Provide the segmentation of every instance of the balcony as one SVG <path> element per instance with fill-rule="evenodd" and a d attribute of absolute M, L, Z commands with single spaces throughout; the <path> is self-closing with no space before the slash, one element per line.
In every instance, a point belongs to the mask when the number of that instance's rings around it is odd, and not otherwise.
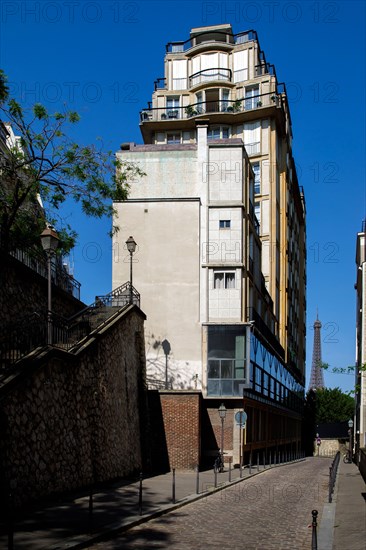
<path fill-rule="evenodd" d="M 208 69 L 205 69 L 196 73 L 188 77 L 189 88 L 208 82 L 213 81 L 227 81 L 232 82 L 232 72 L 230 69 L 222 68 L 212 68 Z"/>
<path fill-rule="evenodd" d="M 188 119 L 205 114 L 220 113 L 229 115 L 246 112 L 268 107 L 282 107 L 283 100 L 282 96 L 271 93 L 261 94 L 235 100 L 226 100 L 205 101 L 184 106 L 178 106 L 168 109 L 166 107 L 158 108 L 151 108 L 150 106 L 140 112 L 140 119 L 141 123 L 155 121 L 153 122 L 176 119 Z"/>
<path fill-rule="evenodd" d="M 256 31 L 251 30 L 234 35 L 228 32 L 212 31 L 203 32 L 195 35 L 195 36 L 185 41 L 171 42 L 166 45 L 166 53 L 180 53 L 185 52 L 196 46 L 203 45 L 214 42 L 231 45 L 242 44 L 253 40 L 256 41 L 258 40 Z"/>

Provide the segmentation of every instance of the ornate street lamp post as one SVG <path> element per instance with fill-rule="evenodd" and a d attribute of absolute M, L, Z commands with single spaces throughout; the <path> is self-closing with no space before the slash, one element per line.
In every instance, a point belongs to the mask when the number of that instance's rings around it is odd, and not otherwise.
<path fill-rule="evenodd" d="M 47 318 L 47 344 L 52 345 L 52 287 L 51 266 L 51 262 L 59 243 L 59 238 L 57 233 L 52 226 L 47 226 L 45 230 L 40 234 L 41 242 L 42 246 L 47 255 L 48 273 L 48 285 Z"/>
<path fill-rule="evenodd" d="M 133 260 L 132 258 L 137 246 L 132 236 L 130 236 L 126 242 L 128 252 L 129 250 L 130 256 L 130 290 L 129 303 L 132 304 L 133 302 L 133 289 L 132 285 L 133 279 L 133 273 L 132 264 Z"/>
<path fill-rule="evenodd" d="M 223 460 L 224 444 L 224 423 L 226 416 L 227 409 L 226 408 L 224 404 L 222 403 L 219 408 L 218 410 L 220 419 L 221 419 L 221 452 L 222 458 Z"/>

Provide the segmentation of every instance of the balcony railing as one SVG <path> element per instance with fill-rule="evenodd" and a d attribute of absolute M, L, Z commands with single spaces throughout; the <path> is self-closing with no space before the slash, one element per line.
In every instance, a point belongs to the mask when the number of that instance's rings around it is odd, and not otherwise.
<path fill-rule="evenodd" d="M 205 69 L 196 73 L 188 77 L 189 88 L 196 86 L 202 83 L 213 81 L 232 81 L 232 70 L 225 68 L 211 68 L 209 69 Z"/>
<path fill-rule="evenodd" d="M 253 40 L 257 41 L 258 40 L 256 32 L 252 30 L 243 32 L 235 35 L 227 32 L 210 30 L 196 35 L 192 38 L 185 41 L 171 42 L 166 45 L 166 53 L 179 53 L 184 52 L 195 46 L 209 42 L 217 42 L 231 44 L 242 44 Z"/>
<path fill-rule="evenodd" d="M 172 108 L 163 107 L 155 108 L 148 107 L 140 112 L 140 118 L 141 122 L 166 120 L 173 119 L 187 119 L 207 113 L 224 113 L 233 114 L 250 111 L 266 107 L 281 106 L 283 101 L 281 96 L 273 93 L 259 94 L 236 100 L 220 100 L 200 102 L 185 106 L 176 106 Z"/>
<path fill-rule="evenodd" d="M 52 283 L 66 292 L 78 299 L 80 299 L 80 289 L 81 283 L 72 277 L 61 263 L 59 258 L 51 262 L 51 275 Z M 48 278 L 48 265 L 47 260 L 43 253 L 33 250 L 26 250 L 16 249 L 9 253 L 19 261 L 46 279 Z"/>

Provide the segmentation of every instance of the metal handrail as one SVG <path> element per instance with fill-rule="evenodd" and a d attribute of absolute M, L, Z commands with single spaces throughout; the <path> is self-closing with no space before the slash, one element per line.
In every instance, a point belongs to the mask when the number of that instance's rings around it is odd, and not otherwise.
<path fill-rule="evenodd" d="M 52 322 L 51 343 L 47 341 L 48 329 L 48 319 L 46 311 L 35 311 L 21 318 L 17 322 L 10 324 L 2 331 L 0 339 L 0 372 L 6 372 L 18 361 L 36 349 L 48 345 L 69 351 L 94 330 L 101 327 L 114 315 L 131 304 L 140 306 L 140 295 L 129 282 L 124 284 L 105 296 L 98 296 L 93 304 L 72 316 L 67 318 L 52 312 L 51 317 Z"/>
<path fill-rule="evenodd" d="M 328 502 L 331 503 L 332 501 L 332 496 L 337 475 L 338 466 L 340 461 L 340 452 L 339 450 L 336 454 L 331 466 L 330 465 L 329 472 L 329 489 Z"/>
<path fill-rule="evenodd" d="M 48 279 L 48 269 L 47 260 L 43 253 L 35 249 L 17 249 L 10 251 L 10 255 L 23 264 L 34 271 L 41 276 Z M 81 283 L 72 277 L 63 266 L 61 266 L 59 261 L 53 261 L 51 264 L 51 277 L 54 284 L 71 295 L 80 300 L 80 289 Z"/>

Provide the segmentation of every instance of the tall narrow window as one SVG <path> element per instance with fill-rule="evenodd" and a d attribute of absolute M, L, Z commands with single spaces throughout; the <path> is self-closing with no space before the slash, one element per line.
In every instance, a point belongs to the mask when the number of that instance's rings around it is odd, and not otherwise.
<path fill-rule="evenodd" d="M 229 105 L 228 100 L 229 102 L 229 97 L 230 93 L 229 90 L 223 89 L 221 92 L 221 109 L 219 110 L 226 112 Z"/>
<path fill-rule="evenodd" d="M 179 100 L 180 100 L 179 96 L 176 96 L 172 97 L 167 97 L 166 105 L 168 118 L 179 118 Z"/>
<path fill-rule="evenodd" d="M 258 162 L 256 162 L 252 164 L 252 166 L 254 174 L 254 193 L 256 194 L 260 194 L 261 190 L 260 189 L 260 163 Z"/>
<path fill-rule="evenodd" d="M 256 105 L 260 102 L 259 91 L 259 86 L 254 86 L 245 89 L 245 110 L 251 110 L 257 107 L 259 105 Z"/>

